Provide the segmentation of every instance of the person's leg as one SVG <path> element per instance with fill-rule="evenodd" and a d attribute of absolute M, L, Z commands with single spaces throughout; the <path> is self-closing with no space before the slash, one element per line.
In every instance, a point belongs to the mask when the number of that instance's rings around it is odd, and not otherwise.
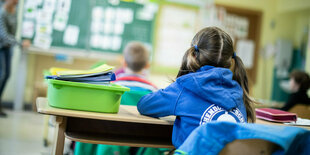
<path fill-rule="evenodd" d="M 10 48 L 5 48 L 0 50 L 0 116 L 4 117 L 7 115 L 3 112 L 2 108 L 2 104 L 1 104 L 3 92 L 8 79 L 10 75 L 11 59 L 11 53 Z"/>

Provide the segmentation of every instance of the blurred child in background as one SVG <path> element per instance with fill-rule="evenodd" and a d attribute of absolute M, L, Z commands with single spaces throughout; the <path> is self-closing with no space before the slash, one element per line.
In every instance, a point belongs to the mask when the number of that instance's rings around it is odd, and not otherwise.
<path fill-rule="evenodd" d="M 291 73 L 290 78 L 289 87 L 290 85 L 290 94 L 289 98 L 284 107 L 281 108 L 281 110 L 288 111 L 297 104 L 305 104 L 310 105 L 310 100 L 307 94 L 307 92 L 310 86 L 310 78 L 308 74 L 302 71 L 301 71 L 296 70 Z"/>
<path fill-rule="evenodd" d="M 142 43 L 136 42 L 130 42 L 125 48 L 123 52 L 122 68 L 116 71 L 117 80 L 113 83 L 120 85 L 125 86 L 130 88 L 130 91 L 123 94 L 121 102 L 122 105 L 129 105 L 136 106 L 141 97 L 152 92 L 157 90 L 156 86 L 147 80 L 146 70 L 150 67 L 149 61 L 150 55 L 148 51 Z M 83 154 L 92 155 L 104 155 L 108 154 L 131 155 L 137 155 L 141 154 L 146 155 L 148 154 L 153 155 L 162 155 L 169 150 L 165 149 L 149 148 L 140 148 L 124 146 L 108 145 L 100 145 L 81 143 L 77 142 L 74 155 L 85 155 Z"/>

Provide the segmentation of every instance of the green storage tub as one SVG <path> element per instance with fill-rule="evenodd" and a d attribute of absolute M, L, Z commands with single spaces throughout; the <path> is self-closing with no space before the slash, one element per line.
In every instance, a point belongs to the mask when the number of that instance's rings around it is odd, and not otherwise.
<path fill-rule="evenodd" d="M 48 79 L 48 91 L 47 96 L 49 105 L 53 107 L 68 109 L 87 111 L 99 112 L 110 113 L 118 113 L 121 97 L 125 91 L 129 91 L 130 89 L 126 87 L 120 86 L 115 84 L 111 84 L 110 86 L 82 83 L 65 81 L 58 80 Z"/>

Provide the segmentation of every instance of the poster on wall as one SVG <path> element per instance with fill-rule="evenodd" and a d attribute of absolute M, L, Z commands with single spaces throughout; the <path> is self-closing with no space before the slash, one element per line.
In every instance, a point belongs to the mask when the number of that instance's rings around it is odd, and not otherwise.
<path fill-rule="evenodd" d="M 158 34 L 158 40 L 160 40 L 157 45 L 155 59 L 156 63 L 163 66 L 176 67 L 180 66 L 182 58 L 187 49 L 190 48 L 191 41 L 194 36 L 196 32 L 196 28 L 197 16 L 198 12 L 196 10 L 184 8 L 173 6 L 163 6 L 162 11 L 159 23 Z"/>
<path fill-rule="evenodd" d="M 255 44 L 252 40 L 240 40 L 237 42 L 236 49 L 237 50 L 236 52 L 239 57 L 240 57 L 243 62 L 244 66 L 248 69 L 251 69 L 253 66 L 254 62 L 254 58 Z"/>

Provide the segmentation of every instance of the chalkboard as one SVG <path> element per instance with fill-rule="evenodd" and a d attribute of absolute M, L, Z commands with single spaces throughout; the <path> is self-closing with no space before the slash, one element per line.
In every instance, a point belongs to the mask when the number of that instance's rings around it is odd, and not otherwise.
<path fill-rule="evenodd" d="M 117 1 L 112 1 L 113 3 L 107 0 L 71 0 L 71 4 L 66 26 L 65 30 L 56 30 L 53 26 L 50 35 L 51 39 L 51 47 L 57 47 L 79 49 L 90 51 L 104 52 L 121 53 L 126 44 L 131 41 L 139 41 L 144 43 L 152 48 L 153 36 L 156 14 L 157 16 L 157 5 L 153 3 L 143 4 L 133 2 Z M 39 24 L 37 16 L 33 19 L 28 16 L 24 15 L 23 19 L 22 34 L 23 38 L 28 38 L 35 42 L 38 32 L 37 25 Z M 79 30 L 77 42 L 71 45 L 64 43 L 65 32 L 68 25 L 77 26 Z M 24 7 L 24 12 L 26 14 L 32 11 L 37 13 L 41 10 L 46 10 L 45 2 L 46 3 L 54 0 L 44 0 L 39 4 L 35 4 L 35 7 L 29 7 L 29 3 L 35 3 L 34 0 L 25 0 Z M 27 34 L 27 24 L 33 22 L 34 33 L 33 35 L 23 36 L 24 32 Z M 52 25 L 56 17 L 57 7 L 57 2 L 52 16 L 52 21 L 48 24 Z M 93 25 L 95 20 L 101 22 L 101 26 L 97 26 L 96 33 L 94 30 Z M 108 10 L 112 12 L 113 18 L 108 21 L 106 17 L 107 11 Z M 97 16 L 94 16 L 94 11 L 96 8 L 104 14 L 97 13 Z M 128 21 L 124 22 L 118 18 L 123 18 L 124 15 Z M 141 13 L 146 10 L 147 16 L 141 16 Z M 106 27 L 112 29 L 113 32 L 106 32 Z M 95 18 L 102 15 L 103 18 L 99 20 Z M 149 8 L 153 8 L 153 12 L 150 13 Z M 117 34 L 113 33 L 117 28 Z M 57 0 L 59 2 L 65 0 Z"/>

